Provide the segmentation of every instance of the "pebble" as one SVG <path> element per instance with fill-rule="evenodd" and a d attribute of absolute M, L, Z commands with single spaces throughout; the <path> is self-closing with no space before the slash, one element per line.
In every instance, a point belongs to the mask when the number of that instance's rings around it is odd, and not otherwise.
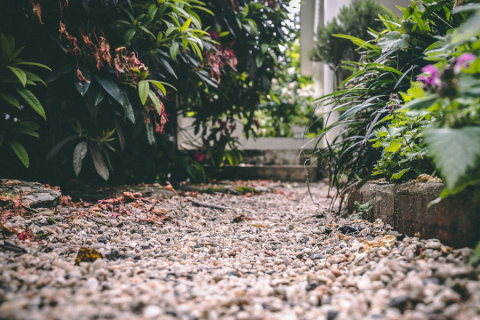
<path fill-rule="evenodd" d="M 152 217 L 132 202 L 124 205 L 132 215 L 94 219 L 104 224 L 98 224 L 79 215 L 74 220 L 62 219 L 85 208 L 57 207 L 53 218 L 60 223 L 51 226 L 44 216 L 31 218 L 9 217 L 5 225 L 47 234 L 44 242 L 23 242 L 10 235 L 8 240 L 26 249 L 28 254 L 19 254 L 9 251 L 0 251 L 0 318 L 13 319 L 212 319 L 270 319 L 274 320 L 359 319 L 480 319 L 480 267 L 469 266 L 467 262 L 472 250 L 468 248 L 453 250 L 435 239 L 424 240 L 394 233 L 390 226 L 380 221 L 372 223 L 362 220 L 353 223 L 328 212 L 328 184 L 314 183 L 310 186 L 316 204 L 310 202 L 305 184 L 286 185 L 279 189 L 288 192 L 289 199 L 282 194 L 268 193 L 251 197 L 199 194 L 198 201 L 226 206 L 234 209 L 225 211 L 197 206 L 185 201 L 183 196 L 165 197 L 155 206 L 166 210 L 179 224 L 163 221 L 163 226 L 140 221 Z M 94 248 L 104 257 L 91 262 L 74 263 L 79 247 Z M 363 240 L 375 241 L 388 234 L 397 234 L 397 240 L 392 247 L 365 247 Z M 249 219 L 233 223 L 234 218 L 241 213 Z"/>

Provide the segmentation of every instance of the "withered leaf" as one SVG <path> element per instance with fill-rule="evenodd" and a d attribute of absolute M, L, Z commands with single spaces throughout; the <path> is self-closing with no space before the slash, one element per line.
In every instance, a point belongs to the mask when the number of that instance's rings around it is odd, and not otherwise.
<path fill-rule="evenodd" d="M 174 192 L 176 196 L 177 195 L 178 197 L 178 194 L 175 190 L 171 185 L 168 185 L 162 188 L 163 189 L 168 190 Z"/>
<path fill-rule="evenodd" d="M 79 251 L 76 258 L 75 263 L 75 265 L 79 265 L 81 261 L 82 262 L 92 262 L 96 260 L 97 259 L 102 258 L 102 256 L 97 250 L 89 248 L 82 247 Z"/>

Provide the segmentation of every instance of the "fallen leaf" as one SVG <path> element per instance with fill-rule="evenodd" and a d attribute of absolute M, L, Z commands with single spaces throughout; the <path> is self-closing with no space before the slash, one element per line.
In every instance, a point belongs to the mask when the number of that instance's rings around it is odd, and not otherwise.
<path fill-rule="evenodd" d="M 232 221 L 232 222 L 237 223 L 238 223 L 246 219 L 246 216 L 242 214 L 235 216 Z"/>
<path fill-rule="evenodd" d="M 419 232 L 418 233 L 417 231 L 414 235 L 415 237 L 419 237 L 420 239 L 421 235 Z"/>
<path fill-rule="evenodd" d="M 272 257 L 273 255 L 274 257 L 274 254 L 266 250 L 264 250 L 265 253 Z"/>
<path fill-rule="evenodd" d="M 365 240 L 362 242 L 364 247 L 365 251 L 369 251 L 372 247 L 383 247 L 390 248 L 394 246 L 396 241 L 396 237 L 392 235 L 385 235 L 384 237 L 377 239 L 375 239 L 371 241 Z"/>
<path fill-rule="evenodd" d="M 266 228 L 265 226 L 258 224 L 252 224 L 253 227 Z"/>
<path fill-rule="evenodd" d="M 167 209 L 164 209 L 153 207 L 151 210 L 152 213 L 160 216 L 165 215 L 169 212 L 168 211 Z"/>
<path fill-rule="evenodd" d="M 177 195 L 178 197 L 178 194 L 173 187 L 169 184 L 170 185 L 168 185 L 164 187 L 161 188 L 167 190 L 174 192 L 176 196 Z"/>
<path fill-rule="evenodd" d="M 17 237 L 17 239 L 24 241 L 30 240 L 28 235 L 27 232 L 23 231 L 25 232 L 21 232 Z"/>
<path fill-rule="evenodd" d="M 102 258 L 101 254 L 96 250 L 94 249 L 82 247 L 79 251 L 75 260 L 75 265 L 79 265 L 81 261 L 82 262 L 92 262 L 96 260 L 97 259 Z"/>

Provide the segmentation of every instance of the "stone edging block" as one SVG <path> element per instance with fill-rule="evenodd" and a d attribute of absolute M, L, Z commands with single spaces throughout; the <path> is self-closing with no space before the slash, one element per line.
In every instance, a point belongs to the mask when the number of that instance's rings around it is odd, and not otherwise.
<path fill-rule="evenodd" d="M 420 233 L 422 238 L 435 238 L 446 244 L 456 248 L 468 246 L 473 248 L 480 240 L 480 214 L 469 210 L 473 202 L 472 196 L 464 193 L 444 199 L 436 205 L 428 206 L 430 202 L 439 196 L 444 187 L 443 183 L 430 183 L 412 182 L 401 184 L 394 184 L 369 182 L 359 189 L 352 192 L 348 200 L 348 209 L 350 213 L 357 209 L 354 202 L 365 203 L 370 202 L 374 205 L 365 219 L 372 221 L 379 219 L 391 225 L 397 230 L 410 236 Z"/>

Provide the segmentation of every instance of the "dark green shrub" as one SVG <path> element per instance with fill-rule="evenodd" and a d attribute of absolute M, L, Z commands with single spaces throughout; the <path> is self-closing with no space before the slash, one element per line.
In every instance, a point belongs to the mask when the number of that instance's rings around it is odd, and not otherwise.
<path fill-rule="evenodd" d="M 97 179 L 97 175 L 114 183 L 163 180 L 171 173 L 185 173 L 185 162 L 189 168 L 200 168 L 194 160 L 179 162 L 175 142 L 177 130 L 176 116 L 181 113 L 195 115 L 197 129 L 211 122 L 217 134 L 223 136 L 213 145 L 218 137 L 207 129 L 203 132 L 204 148 L 215 148 L 208 160 L 216 167 L 239 158 L 225 151 L 226 146 L 234 146 L 235 142 L 226 126 L 222 127 L 217 120 L 232 122 L 237 118 L 247 118 L 247 129 L 253 125 L 253 113 L 258 107 L 261 96 L 268 93 L 280 50 L 279 46 L 288 40 L 283 36 L 282 21 L 288 19 L 285 8 L 289 1 L 261 3 L 253 1 L 226 2 L 170 1 L 136 0 L 64 1 L 45 0 L 40 3 L 25 1 L 7 1 L 0 4 L 0 28 L 15 36 L 22 44 L 29 44 L 28 58 L 52 66 L 53 72 L 47 75 L 48 93 L 38 97 L 45 107 L 49 122 L 41 129 L 41 140 L 34 145 L 35 167 L 31 172 L 31 178 L 65 180 L 78 175 L 82 178 Z"/>

